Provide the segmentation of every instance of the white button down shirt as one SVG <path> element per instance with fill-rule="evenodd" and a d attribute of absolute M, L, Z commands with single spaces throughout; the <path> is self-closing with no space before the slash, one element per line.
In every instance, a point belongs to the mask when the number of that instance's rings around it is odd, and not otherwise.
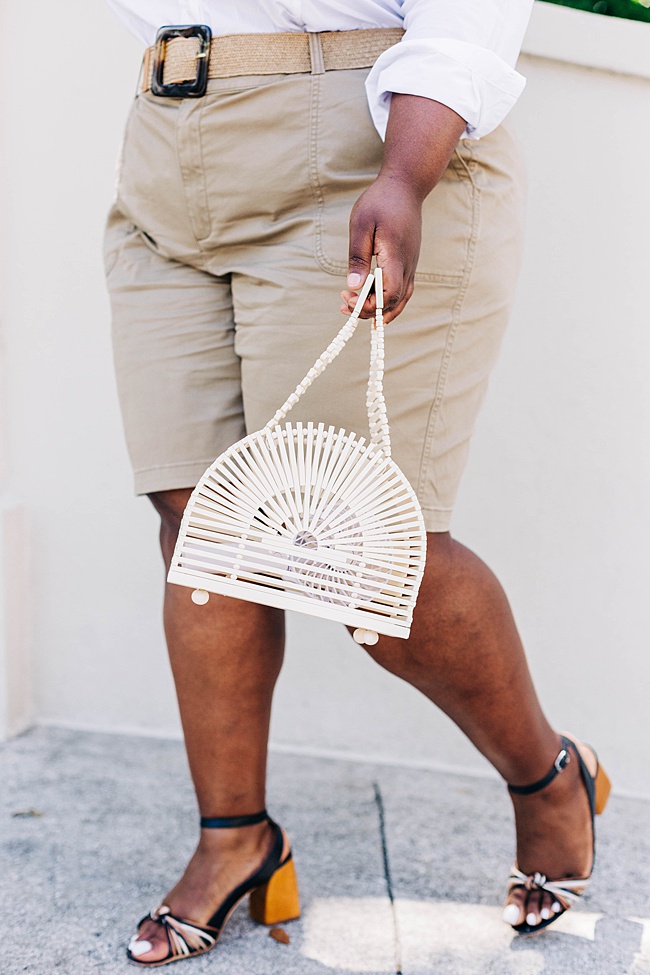
<path fill-rule="evenodd" d="M 428 97 L 449 106 L 467 121 L 466 137 L 478 138 L 489 133 L 502 121 L 524 88 L 525 79 L 514 69 L 534 0 L 341 0 L 162 0 L 108 0 L 109 5 L 145 45 L 152 44 L 159 26 L 198 23 L 210 26 L 214 35 L 253 33 L 334 31 L 398 26 L 406 30 L 403 41 L 382 54 L 371 70 L 366 83 L 369 106 L 377 130 L 384 137 L 392 92 L 398 92 Z"/>

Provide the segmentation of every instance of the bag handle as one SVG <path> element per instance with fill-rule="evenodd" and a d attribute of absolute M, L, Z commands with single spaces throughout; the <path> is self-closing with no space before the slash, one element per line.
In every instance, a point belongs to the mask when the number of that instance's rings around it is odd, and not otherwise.
<path fill-rule="evenodd" d="M 319 357 L 298 386 L 263 429 L 270 430 L 282 421 L 314 381 L 338 355 L 355 332 L 364 303 L 374 283 L 376 298 L 376 313 L 371 335 L 370 365 L 366 401 L 371 442 L 377 446 L 387 457 L 391 457 L 391 446 L 385 401 L 383 392 L 384 358 L 383 287 L 382 268 L 376 268 L 375 272 L 368 274 L 360 293 L 352 314 L 326 349 Z"/>

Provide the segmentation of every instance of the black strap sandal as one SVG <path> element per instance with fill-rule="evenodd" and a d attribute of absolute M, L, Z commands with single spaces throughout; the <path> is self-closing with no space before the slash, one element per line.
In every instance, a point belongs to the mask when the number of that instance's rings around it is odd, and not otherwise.
<path fill-rule="evenodd" d="M 137 935 L 132 939 L 127 950 L 128 960 L 142 967 L 157 967 L 210 951 L 216 944 L 230 915 L 245 896 L 250 894 L 249 914 L 259 924 L 274 925 L 298 918 L 300 914 L 300 904 L 294 864 L 291 851 L 283 858 L 284 835 L 280 827 L 263 811 L 254 814 L 234 817 L 201 817 L 201 828 L 233 828 L 257 824 L 268 821 L 274 829 L 274 836 L 270 851 L 261 866 L 227 896 L 205 926 L 200 926 L 174 915 L 164 903 L 138 922 L 138 931 L 146 920 L 151 919 L 162 924 L 167 939 L 168 953 L 162 960 L 143 961 L 132 951 L 138 942 Z"/>
<path fill-rule="evenodd" d="M 508 895 L 516 888 L 546 891 L 554 897 L 554 916 L 543 918 L 538 924 L 529 924 L 527 920 L 521 923 L 511 925 L 517 933 L 526 934 L 536 932 L 546 927 L 555 921 L 579 900 L 584 893 L 590 882 L 595 860 L 595 842 L 594 821 L 595 815 L 602 813 L 606 805 L 611 788 L 610 780 L 594 754 L 597 764 L 596 775 L 592 776 L 575 742 L 565 736 L 561 736 L 562 747 L 555 760 L 553 766 L 545 776 L 533 784 L 525 786 L 507 786 L 510 792 L 517 795 L 529 795 L 544 789 L 568 766 L 573 753 L 578 762 L 582 780 L 587 793 L 591 816 L 593 843 L 592 869 L 586 878 L 566 878 L 550 882 L 542 873 L 525 874 L 514 864 L 508 879 L 507 888 Z"/>

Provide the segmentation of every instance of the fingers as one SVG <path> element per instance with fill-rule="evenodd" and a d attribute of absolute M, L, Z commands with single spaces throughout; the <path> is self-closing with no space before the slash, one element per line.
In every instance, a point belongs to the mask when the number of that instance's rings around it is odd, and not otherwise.
<path fill-rule="evenodd" d="M 350 298 L 360 289 L 370 272 L 374 251 L 375 231 L 376 227 L 374 219 L 364 213 L 357 203 L 353 208 L 350 218 L 348 272 L 347 282 Z M 374 313 L 374 295 L 371 301 L 365 301 L 361 317 L 367 318 Z M 351 311 L 356 302 L 357 294 L 353 299 Z"/>
<path fill-rule="evenodd" d="M 341 310 L 342 314 L 349 316 L 354 309 L 359 296 L 358 292 L 348 290 L 340 292 L 342 301 Z M 373 291 L 365 301 L 362 311 L 360 313 L 360 317 L 366 319 L 373 317 L 375 313 L 375 296 Z"/>
<path fill-rule="evenodd" d="M 404 184 L 378 178 L 356 201 L 350 216 L 348 273 L 347 288 L 342 294 L 343 312 L 349 314 L 356 301 L 358 291 L 370 271 L 373 258 L 383 271 L 384 299 L 384 322 L 389 323 L 399 315 L 412 295 L 421 239 L 421 202 Z M 372 295 L 364 305 L 360 317 L 369 318 L 375 314 L 375 301 Z"/>
<path fill-rule="evenodd" d="M 384 273 L 385 288 L 384 291 L 384 322 L 389 323 L 392 321 L 403 311 L 413 292 L 413 279 L 408 280 L 402 275 L 398 276 L 394 274 L 391 275 L 390 266 Z"/>
<path fill-rule="evenodd" d="M 383 315 L 384 323 L 387 324 L 394 320 L 403 310 L 413 293 L 413 283 L 411 281 L 397 291 L 384 288 L 384 304 Z M 340 292 L 342 302 L 340 310 L 342 314 L 349 315 L 354 309 L 359 293 L 348 289 Z M 364 304 L 360 317 L 366 319 L 374 317 L 376 305 L 374 292 L 372 292 Z"/>
<path fill-rule="evenodd" d="M 411 251 L 413 247 L 401 248 L 396 236 L 378 228 L 375 208 L 368 205 L 367 194 L 365 201 L 363 195 L 353 208 L 350 219 L 347 288 L 341 295 L 343 301 L 342 312 L 347 315 L 352 311 L 358 297 L 358 292 L 370 271 L 373 258 L 383 271 L 384 310 L 384 320 L 387 324 L 400 314 L 413 292 L 413 270 L 416 260 L 406 258 L 403 251 Z M 373 292 L 364 304 L 360 317 L 366 319 L 374 316 L 376 304 Z"/>

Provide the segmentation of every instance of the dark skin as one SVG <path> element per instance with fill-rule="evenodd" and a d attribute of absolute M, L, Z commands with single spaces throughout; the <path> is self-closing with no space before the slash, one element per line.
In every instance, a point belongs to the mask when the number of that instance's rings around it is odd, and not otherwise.
<path fill-rule="evenodd" d="M 505 594 L 488 567 L 447 533 L 429 533 L 426 569 L 409 640 L 382 637 L 368 652 L 380 665 L 412 685 L 450 716 L 508 783 L 524 785 L 546 774 L 559 750 L 561 740 L 545 719 L 533 687 L 524 652 Z M 273 689 L 283 660 L 284 615 L 278 610 L 213 595 L 206 606 L 195 607 L 186 588 L 166 586 L 165 627 L 191 771 L 201 814 L 227 816 L 257 811 L 265 805 L 266 750 Z M 455 112 L 439 103 L 415 96 L 393 95 L 382 171 L 353 207 L 350 223 L 350 275 L 341 310 L 348 314 L 374 257 L 384 270 L 385 320 L 390 323 L 401 313 L 412 293 L 419 251 L 422 204 L 444 172 L 466 124 Z M 543 793 L 514 797 L 518 862 L 524 872 L 543 871 L 550 879 L 587 875 L 591 868 L 591 827 L 587 800 L 575 760 Z M 204 925 L 228 892 L 261 863 L 271 840 L 267 824 L 231 830 L 202 830 L 196 850 L 182 878 L 163 899 L 177 915 Z M 165 562 L 169 563 L 189 489 L 150 495 L 161 518 L 161 545 Z M 552 897 L 542 892 L 519 892 L 510 895 L 511 924 L 529 917 L 529 924 L 553 913 Z M 167 955 L 167 943 L 159 924 L 148 919 L 138 933 L 152 947 L 137 957 L 151 962 Z M 374 297 L 368 298 L 362 314 L 366 319 L 374 314 Z M 594 754 L 581 745 L 585 759 L 595 772 Z"/>
<path fill-rule="evenodd" d="M 384 320 L 387 325 L 401 313 L 412 294 L 421 241 L 422 204 L 445 172 L 455 148 L 466 126 L 466 122 L 452 110 L 437 102 L 416 96 L 396 94 L 392 99 L 382 165 L 376 180 L 358 199 L 352 210 L 350 224 L 348 290 L 342 293 L 344 304 L 341 310 L 346 313 L 354 307 L 356 296 L 355 291 L 367 277 L 373 255 L 383 270 L 384 296 Z M 374 316 L 375 300 L 372 294 L 366 302 L 361 318 Z"/>

